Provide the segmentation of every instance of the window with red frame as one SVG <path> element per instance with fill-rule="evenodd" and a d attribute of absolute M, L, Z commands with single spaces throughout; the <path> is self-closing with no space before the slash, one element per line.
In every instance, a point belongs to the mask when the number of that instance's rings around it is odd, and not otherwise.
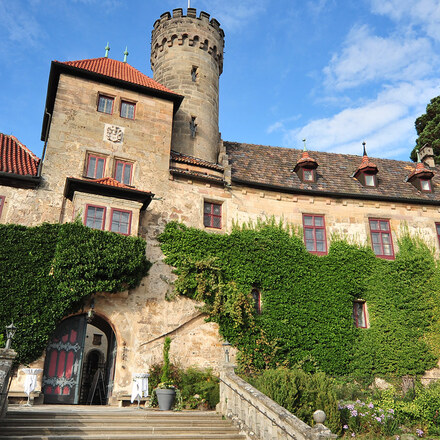
<path fill-rule="evenodd" d="M 254 288 L 251 293 L 254 301 L 254 307 L 255 311 L 257 314 L 261 314 L 262 312 L 261 292 L 258 289 Z"/>
<path fill-rule="evenodd" d="M 323 255 L 327 254 L 327 248 L 325 227 L 324 216 L 320 215 L 315 215 L 303 214 L 303 220 L 304 238 L 307 250 L 312 253 Z"/>
<path fill-rule="evenodd" d="M 303 172 L 303 180 L 307 182 L 314 182 L 314 172 L 316 172 L 312 169 L 305 169 L 304 167 Z"/>
<path fill-rule="evenodd" d="M 98 179 L 102 178 L 104 176 L 105 162 L 105 158 L 90 154 L 89 153 L 88 158 L 86 176 L 87 177 L 91 178 Z"/>
<path fill-rule="evenodd" d="M 360 328 L 367 328 L 367 324 L 366 305 L 365 301 L 354 301 L 353 304 L 353 318 L 355 327 Z"/>
<path fill-rule="evenodd" d="M 121 117 L 129 119 L 134 119 L 135 111 L 135 104 L 129 102 L 123 101 L 121 102 L 120 115 Z"/>
<path fill-rule="evenodd" d="M 439 243 L 440 246 L 440 223 L 435 223 L 437 235 Z"/>
<path fill-rule="evenodd" d="M 130 235 L 131 225 L 131 211 L 126 211 L 122 210 L 112 209 L 111 216 L 111 220 L 110 231 L 126 235 Z"/>
<path fill-rule="evenodd" d="M 370 219 L 369 221 L 372 244 L 375 255 L 381 258 L 394 259 L 394 252 L 391 233 L 389 220 L 379 219 Z"/>
<path fill-rule="evenodd" d="M 5 201 L 5 196 L 0 196 L 0 219 L 1 217 L 2 211 Z"/>
<path fill-rule="evenodd" d="M 85 225 L 90 228 L 103 230 L 104 228 L 106 209 L 105 207 L 94 206 L 92 205 L 87 205 L 86 208 L 85 221 Z"/>
<path fill-rule="evenodd" d="M 204 226 L 207 227 L 221 229 L 222 225 L 221 224 L 221 204 L 219 204 L 208 202 L 204 202 Z"/>
<path fill-rule="evenodd" d="M 428 179 L 420 179 L 420 186 L 422 191 L 425 192 L 431 192 L 432 190 L 431 185 L 431 181 Z"/>
<path fill-rule="evenodd" d="M 118 181 L 127 185 L 131 185 L 132 173 L 133 165 L 134 164 L 123 161 L 117 160 L 116 162 L 115 169 L 114 178 Z"/>
<path fill-rule="evenodd" d="M 113 106 L 114 98 L 103 95 L 99 95 L 98 102 L 98 111 L 103 113 L 112 114 L 113 110 Z"/>

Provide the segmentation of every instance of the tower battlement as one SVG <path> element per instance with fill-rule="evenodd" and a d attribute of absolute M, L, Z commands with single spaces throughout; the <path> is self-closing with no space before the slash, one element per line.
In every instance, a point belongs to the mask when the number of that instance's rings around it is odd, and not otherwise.
<path fill-rule="evenodd" d="M 210 18 L 210 14 L 203 11 L 197 16 L 196 8 L 188 8 L 186 16 L 183 12 L 183 8 L 179 8 L 161 15 L 154 25 L 152 32 L 150 61 L 154 79 L 174 91 L 183 95 L 184 99 L 174 119 L 172 142 L 172 148 L 180 153 L 197 157 L 204 160 L 215 163 L 218 159 L 219 147 L 219 78 L 223 69 L 224 32 L 215 18 Z"/>

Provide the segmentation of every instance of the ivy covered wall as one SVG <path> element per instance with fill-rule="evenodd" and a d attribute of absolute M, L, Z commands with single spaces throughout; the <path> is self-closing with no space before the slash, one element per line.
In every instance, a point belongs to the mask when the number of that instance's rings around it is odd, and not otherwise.
<path fill-rule="evenodd" d="M 150 265 L 145 256 L 145 241 L 141 239 L 88 228 L 79 223 L 47 224 L 31 228 L 15 225 L 0 225 L 0 325 L 2 329 L 13 320 L 18 329 L 12 346 L 18 353 L 17 361 L 26 364 L 32 362 L 41 356 L 50 336 L 63 317 L 79 310 L 85 298 L 97 292 L 117 292 L 135 287 L 148 272 Z"/>
<path fill-rule="evenodd" d="M 387 376 L 422 373 L 435 365 L 438 357 L 439 303 L 440 280 L 438 267 L 432 252 L 422 241 L 403 233 L 399 241 L 399 250 L 394 261 L 377 259 L 369 247 L 350 244 L 334 236 L 327 256 L 319 257 L 306 252 L 301 232 L 272 223 L 234 229 L 231 234 L 213 234 L 171 222 L 159 238 L 167 263 L 177 268 L 176 293 L 205 301 L 210 319 L 219 323 L 221 335 L 239 349 L 241 366 L 250 370 L 262 369 L 279 365 L 293 366 L 300 365 L 306 369 L 317 368 L 333 375 Z M 352 315 L 353 301 L 360 299 L 367 301 L 370 329 L 355 328 Z M 258 288 L 262 295 L 262 314 L 256 313 L 251 292 L 253 288 Z"/>

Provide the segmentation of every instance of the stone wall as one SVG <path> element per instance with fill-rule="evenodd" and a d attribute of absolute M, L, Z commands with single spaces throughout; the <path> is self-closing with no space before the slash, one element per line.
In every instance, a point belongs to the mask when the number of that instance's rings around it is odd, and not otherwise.
<path fill-rule="evenodd" d="M 8 390 L 9 381 L 11 373 L 12 365 L 16 355 L 15 351 L 10 349 L 0 349 L 0 419 L 5 416 L 8 406 L 7 396 Z"/>

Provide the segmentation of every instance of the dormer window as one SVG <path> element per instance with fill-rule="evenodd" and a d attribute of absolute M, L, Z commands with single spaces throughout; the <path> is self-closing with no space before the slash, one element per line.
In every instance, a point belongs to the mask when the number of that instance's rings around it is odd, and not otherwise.
<path fill-rule="evenodd" d="M 316 181 L 316 171 L 315 171 L 318 166 L 318 162 L 313 158 L 310 155 L 306 148 L 304 139 L 304 149 L 301 156 L 297 162 L 293 170 L 298 176 L 302 182 L 308 183 L 312 183 Z"/>
<path fill-rule="evenodd" d="M 421 162 L 419 154 L 418 155 L 418 161 L 416 167 L 407 178 L 406 181 L 411 183 L 414 186 L 421 192 L 432 192 L 432 185 L 431 180 L 435 174 L 431 170 L 426 167 L 423 162 Z"/>
<path fill-rule="evenodd" d="M 303 169 L 303 181 L 309 182 L 313 182 L 315 181 L 314 176 L 314 170 L 312 169 Z"/>
<path fill-rule="evenodd" d="M 371 187 L 375 187 L 376 185 L 376 176 L 373 174 L 364 174 L 365 184 L 365 186 Z"/>
<path fill-rule="evenodd" d="M 377 179 L 376 174 L 378 173 L 378 169 L 376 165 L 372 162 L 370 160 L 366 152 L 366 144 L 364 141 L 363 146 L 363 155 L 361 163 L 351 177 L 356 178 L 364 187 L 368 187 L 373 188 L 377 186 Z"/>
<path fill-rule="evenodd" d="M 431 186 L 431 181 L 427 179 L 420 179 L 421 189 L 422 191 L 426 192 L 430 192 L 432 191 Z"/>

